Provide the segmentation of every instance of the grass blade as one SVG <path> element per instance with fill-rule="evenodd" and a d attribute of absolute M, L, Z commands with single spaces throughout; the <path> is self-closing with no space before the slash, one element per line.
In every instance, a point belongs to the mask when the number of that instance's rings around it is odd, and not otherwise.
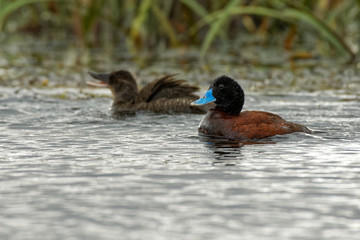
<path fill-rule="evenodd" d="M 284 11 L 284 16 L 287 17 L 296 19 L 307 23 L 313 27 L 321 33 L 325 39 L 326 39 L 342 53 L 344 54 L 348 53 L 350 55 L 350 59 L 349 61 L 350 63 L 354 61 L 356 57 L 355 55 L 352 51 L 346 44 L 340 36 L 334 31 L 323 21 L 318 18 L 314 15 L 306 11 L 304 11 L 296 9 L 288 9 Z"/>
<path fill-rule="evenodd" d="M 135 43 L 137 38 L 139 37 L 141 28 L 148 14 L 148 12 L 151 6 L 151 4 L 156 4 L 157 1 L 149 0 L 143 0 L 140 5 L 139 7 L 139 11 L 135 18 L 134 18 L 133 22 L 131 26 L 130 33 L 130 38 L 132 43 Z M 129 45 L 133 46 L 132 44 Z"/>
<path fill-rule="evenodd" d="M 164 14 L 155 3 L 151 7 L 152 10 L 154 14 L 162 26 L 164 31 L 167 35 L 169 38 L 172 45 L 174 46 L 178 45 L 176 34 L 173 29 L 173 28 L 169 22 L 167 17 Z"/>
<path fill-rule="evenodd" d="M 221 30 L 221 28 L 225 22 L 231 15 L 231 9 L 237 5 L 241 0 L 231 0 L 225 7 L 221 12 L 219 17 L 216 22 L 215 22 L 211 25 L 209 30 L 205 37 L 204 42 L 201 48 L 200 53 L 201 57 L 204 57 L 207 51 L 215 37 Z"/>
<path fill-rule="evenodd" d="M 356 57 L 355 55 L 338 34 L 331 29 L 325 22 L 319 19 L 310 12 L 303 10 L 299 10 L 294 8 L 290 8 L 279 10 L 271 9 L 263 7 L 251 6 L 242 6 L 240 7 L 236 7 L 231 10 L 231 14 L 236 14 L 234 15 L 243 14 L 252 14 L 257 15 L 266 16 L 279 19 L 285 21 L 292 22 L 292 24 L 295 20 L 299 20 L 307 23 L 317 30 L 332 44 L 343 54 L 348 53 L 350 56 L 350 62 L 354 61 Z"/>
<path fill-rule="evenodd" d="M 2 31 L 5 23 L 5 21 L 8 15 L 14 12 L 20 8 L 29 4 L 37 3 L 42 2 L 47 2 L 51 0 L 17 0 L 19 1 L 14 1 L 7 3 L 4 4 L 4 3 L 1 4 L 2 6 L 0 10 L 0 31 Z M 4 5 L 6 6 L 3 6 Z"/>
<path fill-rule="evenodd" d="M 181 0 L 182 3 L 188 6 L 191 10 L 197 14 L 202 17 L 206 16 L 208 13 L 209 12 L 196 1 L 192 0 Z"/>

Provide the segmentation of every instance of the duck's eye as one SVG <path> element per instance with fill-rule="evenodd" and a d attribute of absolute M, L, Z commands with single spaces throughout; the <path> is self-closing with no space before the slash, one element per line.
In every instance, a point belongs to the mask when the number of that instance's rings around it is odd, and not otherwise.
<path fill-rule="evenodd" d="M 222 84 L 220 84 L 219 87 L 220 90 L 224 89 L 224 85 Z"/>

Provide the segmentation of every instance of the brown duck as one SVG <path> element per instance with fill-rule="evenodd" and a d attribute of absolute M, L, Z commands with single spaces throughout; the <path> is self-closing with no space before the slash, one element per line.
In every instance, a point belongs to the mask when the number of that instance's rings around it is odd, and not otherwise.
<path fill-rule="evenodd" d="M 141 110 L 150 111 L 157 113 L 205 113 L 206 111 L 198 107 L 189 105 L 199 97 L 193 94 L 198 91 L 198 87 L 192 86 L 185 84 L 185 80 L 176 80 L 173 75 L 167 75 L 151 82 L 138 91 L 136 80 L 131 73 L 125 70 L 120 70 L 107 74 L 101 74 L 90 72 L 89 73 L 94 79 L 101 80 L 97 82 L 87 82 L 88 85 L 99 87 L 108 87 L 112 92 L 114 100 L 113 99 L 112 110 L 114 114 L 134 113 Z"/>

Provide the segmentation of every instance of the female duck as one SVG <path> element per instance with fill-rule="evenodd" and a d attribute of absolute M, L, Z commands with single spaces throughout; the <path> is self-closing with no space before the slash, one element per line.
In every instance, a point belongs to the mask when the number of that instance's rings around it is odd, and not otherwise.
<path fill-rule="evenodd" d="M 112 106 L 113 114 L 134 113 L 137 111 L 144 110 L 152 111 L 158 113 L 204 113 L 206 112 L 199 107 L 191 106 L 190 103 L 198 98 L 194 93 L 198 88 L 184 83 L 186 80 L 177 80 L 173 78 L 173 75 L 167 75 L 159 79 L 153 81 L 148 84 L 139 91 L 135 79 L 131 73 L 125 70 L 121 70 L 107 74 L 100 74 L 89 72 L 92 77 L 101 81 L 97 82 L 87 82 L 88 85 L 99 87 L 108 87 L 112 91 L 114 99 Z"/>
<path fill-rule="evenodd" d="M 288 122 L 279 116 L 268 112 L 256 111 L 245 111 L 241 112 L 244 102 L 244 93 L 242 88 L 236 81 L 229 77 L 225 76 L 221 76 L 212 83 L 204 96 L 191 104 L 193 106 L 203 105 L 211 102 L 215 102 L 215 108 L 209 110 L 199 125 L 199 132 L 210 135 L 223 137 L 234 140 L 262 139 L 276 135 L 281 135 L 296 132 L 300 132 L 311 133 L 311 130 L 299 124 Z"/>

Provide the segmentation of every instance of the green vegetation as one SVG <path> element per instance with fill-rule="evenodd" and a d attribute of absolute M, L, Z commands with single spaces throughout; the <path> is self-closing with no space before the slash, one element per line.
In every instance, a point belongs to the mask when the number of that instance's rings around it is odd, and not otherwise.
<path fill-rule="evenodd" d="M 21 32 L 54 36 L 54 32 L 67 37 L 75 36 L 76 42 L 85 47 L 117 46 L 123 43 L 131 53 L 136 53 L 140 50 L 163 46 L 168 47 L 191 46 L 199 46 L 202 58 L 206 55 L 211 47 L 215 47 L 248 36 L 253 36 L 261 40 L 262 45 L 271 45 L 274 40 L 282 42 L 285 50 L 294 50 L 294 45 L 309 44 L 314 47 L 308 51 L 320 52 L 314 48 L 321 48 L 321 54 L 331 56 L 347 56 L 350 62 L 354 62 L 360 43 L 360 0 L 219 0 L 215 1 L 207 0 L 69 0 L 65 1 L 57 0 L 0 0 L 0 31 L 7 33 Z"/>

